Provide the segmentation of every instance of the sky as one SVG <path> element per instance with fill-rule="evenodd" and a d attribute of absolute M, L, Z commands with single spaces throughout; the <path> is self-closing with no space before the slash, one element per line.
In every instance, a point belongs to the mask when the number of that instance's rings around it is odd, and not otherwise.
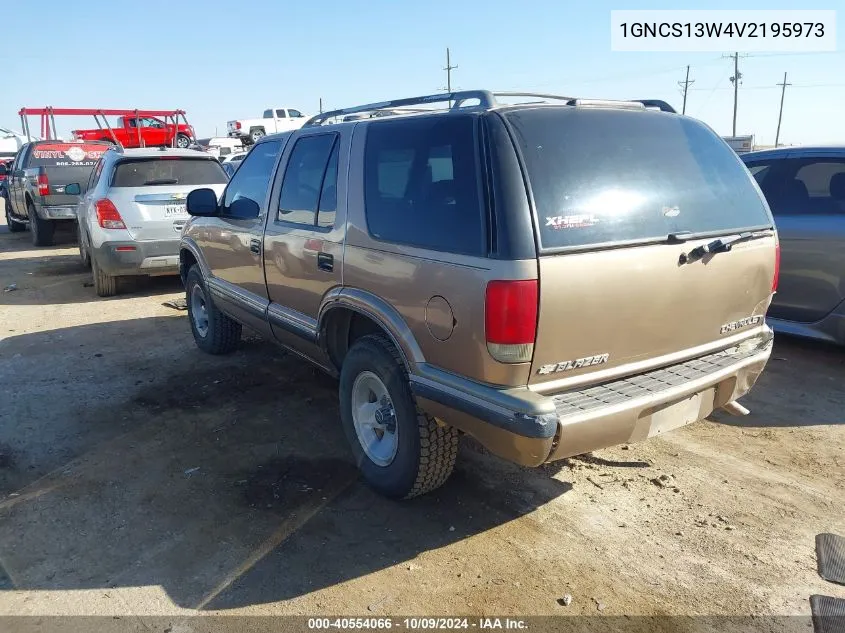
<path fill-rule="evenodd" d="M 723 136 L 731 134 L 733 62 L 718 53 L 639 53 L 610 51 L 610 11 L 618 9 L 840 9 L 836 18 L 845 20 L 843 0 L 818 0 L 810 6 L 780 0 L 712 1 L 660 2 L 544 0 L 371 0 L 367 2 L 264 0 L 146 0 L 142 4 L 106 0 L 16 2 L 0 16 L 0 48 L 7 53 L 0 88 L 0 127 L 21 128 L 17 111 L 24 106 L 185 109 L 199 136 L 225 135 L 227 120 L 259 117 L 266 107 L 289 107 L 316 114 L 321 97 L 325 109 L 432 93 L 446 88 L 445 49 L 451 49 L 453 89 L 531 90 L 594 98 L 662 98 L 681 110 L 680 82 L 689 64 L 692 83 L 688 96 L 687 114 L 703 120 Z M 845 24 L 838 24 L 837 53 L 760 53 L 741 58 L 737 134 L 755 134 L 757 144 L 773 144 L 784 71 L 788 76 L 780 143 L 797 144 L 845 142 Z M 93 118 L 80 119 L 56 119 L 62 136 L 74 128 L 94 127 Z M 36 116 L 29 123 L 37 130 Z"/>

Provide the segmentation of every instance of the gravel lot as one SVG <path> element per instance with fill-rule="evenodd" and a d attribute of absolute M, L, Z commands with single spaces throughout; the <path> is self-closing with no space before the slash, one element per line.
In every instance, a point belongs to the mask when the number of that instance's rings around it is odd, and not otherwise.
<path fill-rule="evenodd" d="M 69 233 L 56 248 L 34 249 L 27 233 L 13 235 L 0 229 L 0 288 L 15 283 L 18 289 L 0 294 L 0 378 L 4 387 L 0 412 L 0 615 L 103 614 L 145 618 L 198 613 L 420 615 L 636 614 L 809 615 L 809 594 L 820 593 L 845 598 L 845 590 L 818 578 L 813 539 L 818 532 L 845 533 L 845 354 L 839 349 L 779 337 L 769 369 L 744 403 L 753 413 L 744 419 L 721 415 L 648 442 L 593 453 L 533 471 L 511 466 L 465 441 L 455 477 L 436 493 L 405 503 L 388 502 L 368 490 L 357 478 L 338 421 L 335 382 L 255 336 L 231 357 L 212 358 L 194 348 L 185 314 L 161 305 L 182 295 L 178 278 L 158 278 L 114 299 L 97 298 Z"/>

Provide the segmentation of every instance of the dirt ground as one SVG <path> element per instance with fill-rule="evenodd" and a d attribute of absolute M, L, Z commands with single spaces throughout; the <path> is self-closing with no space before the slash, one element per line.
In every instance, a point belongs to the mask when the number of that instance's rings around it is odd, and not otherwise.
<path fill-rule="evenodd" d="M 465 441 L 454 477 L 440 491 L 409 502 L 394 503 L 377 496 L 358 480 L 338 420 L 335 383 L 298 359 L 253 336 L 231 357 L 209 357 L 195 349 L 185 315 L 161 304 L 182 295 L 177 277 L 155 279 L 113 299 L 98 299 L 69 232 L 55 248 L 34 249 L 27 233 L 12 235 L 0 226 L 0 288 L 17 285 L 0 296 L 0 615 L 98 614 L 139 618 L 196 614 L 532 615 L 589 614 L 614 615 L 808 615 L 811 593 L 845 597 L 845 588 L 822 581 L 815 570 L 814 537 L 819 532 L 845 532 L 845 354 L 841 349 L 778 337 L 769 369 L 744 403 L 753 413 L 743 418 L 721 415 L 650 441 L 602 451 L 532 471 L 509 465 Z"/>

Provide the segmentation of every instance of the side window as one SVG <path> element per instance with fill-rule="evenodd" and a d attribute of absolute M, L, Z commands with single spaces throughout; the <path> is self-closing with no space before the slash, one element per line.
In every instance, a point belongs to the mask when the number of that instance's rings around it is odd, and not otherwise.
<path fill-rule="evenodd" d="M 276 112 L 276 117 L 279 118 L 288 118 L 284 109 L 277 109 Z"/>
<path fill-rule="evenodd" d="M 233 213 L 232 205 L 240 200 L 246 199 L 253 203 L 250 207 L 259 214 L 263 206 L 268 188 L 271 180 L 275 163 L 282 146 L 281 140 L 274 140 L 256 144 L 242 162 L 240 166 L 231 179 L 224 193 L 223 206 L 227 213 Z M 245 217 L 250 217 L 248 213 L 243 213 Z"/>
<path fill-rule="evenodd" d="M 339 152 L 340 142 L 338 138 L 334 145 L 322 183 L 318 209 L 317 226 L 324 228 L 329 228 L 334 226 L 337 203 L 337 191 L 338 169 Z"/>
<path fill-rule="evenodd" d="M 334 158 L 334 188 L 326 184 L 326 177 L 331 167 L 332 159 L 336 154 L 333 150 L 338 138 L 336 134 L 323 134 L 303 137 L 296 141 L 287 164 L 281 190 L 279 208 L 277 219 L 281 221 L 315 226 L 318 208 L 322 208 L 333 224 L 332 214 L 336 203 L 337 158 Z M 320 203 L 325 190 L 326 195 L 323 204 Z M 332 194 L 336 200 L 331 200 Z"/>
<path fill-rule="evenodd" d="M 795 176 L 795 180 L 803 184 L 807 191 L 808 196 L 807 207 L 808 212 L 816 214 L 836 214 L 845 213 L 845 159 L 840 160 L 832 159 L 818 159 L 800 167 Z"/>
<path fill-rule="evenodd" d="M 368 126 L 365 154 L 365 205 L 368 229 L 376 239 L 460 254 L 484 255 L 486 242 L 479 188 L 479 171 L 476 153 L 475 120 L 470 116 L 450 116 L 378 122 Z"/>
<path fill-rule="evenodd" d="M 289 108 L 288 113 L 291 118 L 302 118 L 304 115 L 299 111 L 294 109 L 290 109 Z"/>
<path fill-rule="evenodd" d="M 771 165 L 770 163 L 751 163 L 746 166 L 759 185 L 761 184 L 769 172 Z"/>
<path fill-rule="evenodd" d="M 272 109 L 269 109 L 264 111 L 262 118 L 268 119 L 269 118 L 273 118 L 273 113 Z"/>

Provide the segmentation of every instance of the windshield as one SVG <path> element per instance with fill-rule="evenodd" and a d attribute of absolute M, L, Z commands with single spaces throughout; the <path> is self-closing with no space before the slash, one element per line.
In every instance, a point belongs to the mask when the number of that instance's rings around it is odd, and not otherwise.
<path fill-rule="evenodd" d="M 222 184 L 228 182 L 228 178 L 216 160 L 190 158 L 165 157 L 157 158 L 130 160 L 121 161 L 116 167 L 112 181 L 112 187 L 137 187 L 167 185 L 199 185 Z"/>
<path fill-rule="evenodd" d="M 505 113 L 523 154 L 538 217 L 541 246 L 545 248 L 574 247 L 660 238 L 678 232 L 711 233 L 772 226 L 767 208 L 735 153 L 701 122 L 671 114 L 613 109 L 579 109 L 569 107 L 520 109 Z"/>

